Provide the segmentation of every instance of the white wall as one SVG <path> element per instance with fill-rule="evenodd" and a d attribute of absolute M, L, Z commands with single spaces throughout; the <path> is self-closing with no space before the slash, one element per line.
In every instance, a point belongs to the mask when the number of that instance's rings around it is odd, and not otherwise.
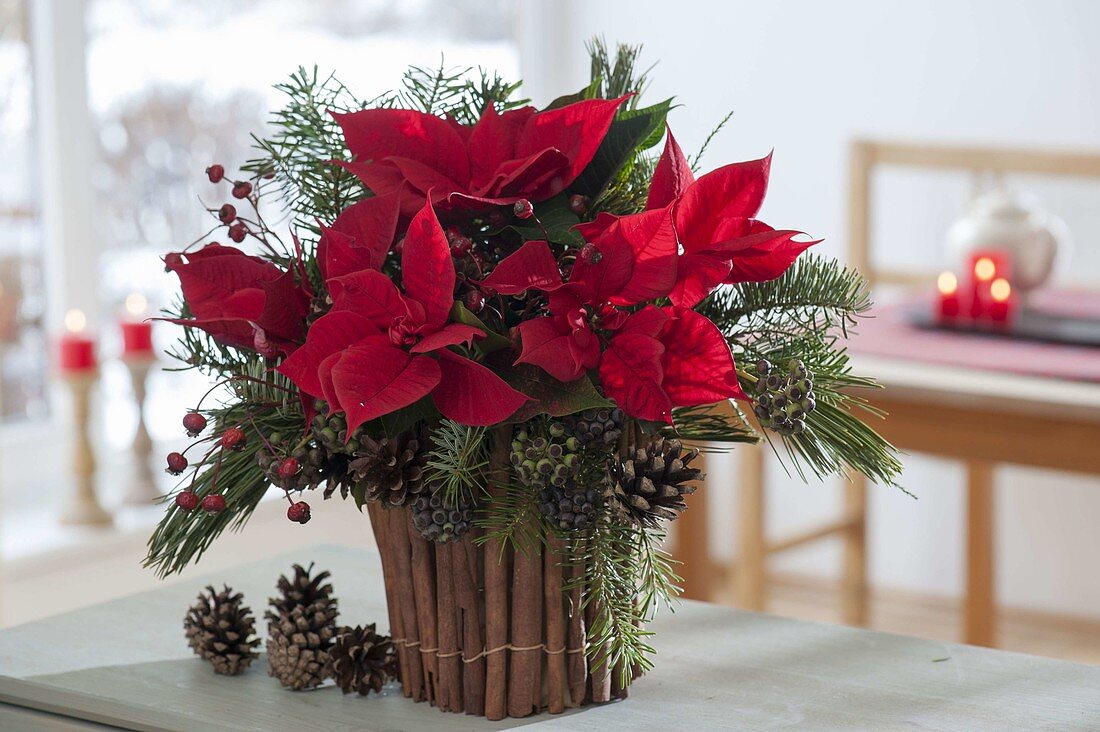
<path fill-rule="evenodd" d="M 675 95 L 682 106 L 669 119 L 685 151 L 695 151 L 710 128 L 730 108 L 737 114 L 706 156 L 704 168 L 775 151 L 771 188 L 762 218 L 783 228 L 799 228 L 828 240 L 821 248 L 837 255 L 845 250 L 846 141 L 858 135 L 890 139 L 987 143 L 1100 150 L 1100 2 L 1080 1 L 884 3 L 870 0 L 703 1 L 609 0 L 581 3 L 528 1 L 520 17 L 527 91 L 539 102 L 580 87 L 588 71 L 582 41 L 593 35 L 645 45 L 646 59 L 659 62 L 649 96 L 654 100 Z M 1005 468 L 998 474 L 998 592 L 1006 604 L 1084 615 L 1100 615 L 1100 580 L 1094 566 L 1100 551 L 1100 480 Z M 871 504 L 871 574 L 877 585 L 956 595 L 962 587 L 962 474 L 957 465 L 911 456 L 903 482 L 921 497 L 917 502 L 884 487 L 873 492 Z M 967 180 L 957 177 L 890 174 L 881 179 L 882 206 L 874 227 L 883 258 L 894 261 L 935 262 L 942 233 L 965 204 Z M 1031 180 L 1022 182 L 1068 221 L 1077 241 L 1072 268 L 1079 279 L 1100 287 L 1098 185 Z M 839 502 L 836 486 L 802 485 L 786 478 L 777 464 L 770 469 L 769 524 L 774 534 L 825 517 Z M 833 574 L 838 566 L 836 547 L 806 549 L 776 563 L 780 568 Z M 723 547 L 733 546 L 729 505 L 710 517 Z"/>

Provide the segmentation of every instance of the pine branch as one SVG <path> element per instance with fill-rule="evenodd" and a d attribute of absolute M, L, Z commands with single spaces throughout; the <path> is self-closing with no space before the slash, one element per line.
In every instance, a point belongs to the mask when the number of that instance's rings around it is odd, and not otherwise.
<path fill-rule="evenodd" d="M 725 414 L 713 405 L 679 408 L 673 410 L 673 427 L 664 430 L 680 440 L 712 444 L 699 446 L 700 450 L 711 452 L 721 452 L 731 450 L 736 443 L 756 444 L 762 438 L 750 425 L 736 402 L 729 400 L 729 407 L 732 414 Z"/>
<path fill-rule="evenodd" d="M 430 438 L 434 446 L 429 452 L 426 467 L 426 480 L 430 483 L 437 483 L 442 486 L 444 505 L 457 506 L 474 498 L 486 483 L 487 469 L 489 465 L 489 445 L 486 428 L 466 426 L 450 420 L 443 420 L 432 433 Z"/>
<path fill-rule="evenodd" d="M 725 126 L 735 113 L 731 109 L 722 119 L 708 134 L 699 150 L 689 163 L 692 171 L 697 172 L 702 159 L 711 142 Z"/>
<path fill-rule="evenodd" d="M 643 71 L 638 71 L 637 66 L 643 46 L 632 46 L 624 44 L 617 44 L 613 59 L 608 49 L 606 40 L 602 37 L 594 37 L 585 45 L 590 57 L 590 77 L 597 90 L 596 97 L 606 99 L 614 99 L 627 94 L 634 94 L 624 105 L 624 109 L 636 109 L 642 94 L 649 85 L 649 75 L 655 65 L 652 65 Z"/>
<path fill-rule="evenodd" d="M 515 550 L 526 554 L 544 541 L 544 524 L 538 506 L 538 491 L 512 481 L 500 495 L 494 495 L 492 502 L 488 503 L 480 509 L 474 521 L 474 525 L 482 529 L 483 533 L 475 540 L 477 544 L 482 545 L 491 540 L 499 541 L 502 548 L 509 545 Z"/>

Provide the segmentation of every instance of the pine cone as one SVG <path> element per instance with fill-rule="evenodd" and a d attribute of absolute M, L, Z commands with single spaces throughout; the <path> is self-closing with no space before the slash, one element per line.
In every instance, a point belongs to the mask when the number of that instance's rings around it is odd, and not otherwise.
<path fill-rule="evenodd" d="M 242 605 L 243 596 L 224 585 L 222 592 L 216 592 L 212 586 L 207 586 L 206 592 L 200 593 L 196 604 L 189 609 L 184 619 L 184 627 L 189 645 L 196 654 L 212 663 L 216 673 L 224 675 L 237 675 L 244 671 L 258 655 L 255 650 L 261 639 L 254 637 L 254 619 L 249 608 Z"/>
<path fill-rule="evenodd" d="M 684 451 L 679 440 L 659 438 L 650 443 L 647 448 L 632 448 L 629 455 L 612 466 L 610 497 L 631 519 L 642 526 L 655 527 L 661 519 L 674 520 L 686 507 L 683 496 L 695 492 L 696 486 L 686 484 L 704 478 L 700 470 L 690 467 L 690 463 L 698 454 L 697 450 Z"/>
<path fill-rule="evenodd" d="M 296 607 L 302 605 L 312 605 L 319 602 L 336 602 L 332 598 L 332 584 L 323 584 L 331 575 L 327 570 L 311 577 L 313 566 L 312 562 L 307 569 L 297 564 L 293 565 L 294 575 L 290 580 L 285 576 L 280 576 L 276 587 L 280 594 L 279 598 L 270 598 L 269 603 L 273 610 L 266 613 L 265 617 L 269 619 L 288 613 Z"/>
<path fill-rule="evenodd" d="M 329 674 L 346 695 L 355 692 L 366 697 L 371 690 L 378 693 L 385 684 L 397 674 L 396 651 L 390 637 L 376 633 L 375 624 L 342 628 L 329 653 Z"/>
<path fill-rule="evenodd" d="M 427 456 L 419 440 L 410 433 L 405 433 L 394 439 L 384 438 L 377 441 L 365 435 L 359 438 L 355 456 L 348 467 L 360 481 L 355 490 L 363 491 L 365 501 L 381 501 L 387 507 L 405 506 L 412 502 L 424 489 L 423 477 Z"/>
<path fill-rule="evenodd" d="M 330 575 L 326 570 L 311 578 L 312 564 L 307 570 L 295 564 L 293 580 L 282 575 L 277 584 L 281 597 L 269 599 L 271 609 L 264 615 L 268 622 L 267 650 L 270 675 L 278 679 L 283 686 L 295 690 L 300 690 L 319 686 L 325 678 L 328 651 L 336 633 L 337 602 L 332 596 L 332 584 L 322 584 Z"/>
<path fill-rule="evenodd" d="M 291 612 L 269 617 L 269 635 L 266 646 L 269 666 L 269 675 L 278 679 L 281 685 L 295 691 L 316 687 L 322 684 L 325 678 L 329 652 L 336 632 L 335 620 L 337 615 L 335 600 L 295 607 Z"/>

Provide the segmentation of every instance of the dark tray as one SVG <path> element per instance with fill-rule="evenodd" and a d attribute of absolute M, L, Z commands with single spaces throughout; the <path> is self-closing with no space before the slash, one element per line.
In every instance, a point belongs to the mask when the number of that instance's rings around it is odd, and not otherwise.
<path fill-rule="evenodd" d="M 1004 338 L 1100 348 L 1100 319 L 1082 318 L 1024 308 L 1012 323 L 995 323 L 960 318 L 953 321 L 940 321 L 932 314 L 930 305 L 926 307 L 915 307 L 907 313 L 908 322 L 921 329 Z"/>

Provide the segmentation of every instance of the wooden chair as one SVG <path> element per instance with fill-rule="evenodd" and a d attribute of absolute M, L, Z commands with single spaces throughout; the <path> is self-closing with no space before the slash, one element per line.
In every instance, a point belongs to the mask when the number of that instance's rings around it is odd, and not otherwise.
<path fill-rule="evenodd" d="M 949 169 L 998 174 L 1009 172 L 1092 177 L 1100 177 L 1100 154 L 985 148 L 937 146 L 854 140 L 849 152 L 849 260 L 873 285 L 914 285 L 933 281 L 935 273 L 917 273 L 877 268 L 870 255 L 870 227 L 873 199 L 871 182 L 874 169 L 879 166 Z M 734 573 L 737 603 L 743 608 L 760 611 L 766 605 L 767 565 L 768 556 L 836 535 L 843 541 L 841 594 L 843 621 L 853 625 L 866 625 L 868 612 L 866 569 L 867 480 L 858 474 L 844 486 L 839 518 L 791 537 L 769 542 L 765 529 L 764 447 L 738 449 L 741 464 L 738 497 L 739 552 Z M 993 461 L 964 458 L 967 474 L 967 593 L 963 632 L 967 642 L 988 645 L 993 643 L 994 590 L 993 585 Z M 684 561 L 685 595 L 709 600 L 725 573 L 710 560 L 709 536 L 706 525 L 706 490 L 692 495 L 691 508 L 679 522 L 674 554 Z"/>

